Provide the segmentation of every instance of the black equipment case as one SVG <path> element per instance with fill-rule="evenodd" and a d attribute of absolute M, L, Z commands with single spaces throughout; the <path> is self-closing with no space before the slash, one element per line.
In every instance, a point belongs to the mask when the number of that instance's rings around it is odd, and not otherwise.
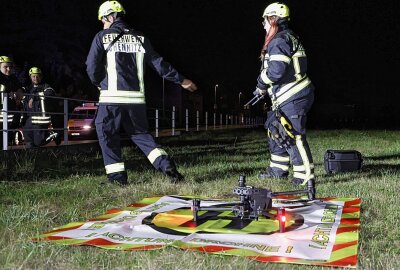
<path fill-rule="evenodd" d="M 325 171 L 329 174 L 339 172 L 347 172 L 360 170 L 362 166 L 362 156 L 360 152 L 353 150 L 327 150 L 325 154 L 324 159 Z"/>

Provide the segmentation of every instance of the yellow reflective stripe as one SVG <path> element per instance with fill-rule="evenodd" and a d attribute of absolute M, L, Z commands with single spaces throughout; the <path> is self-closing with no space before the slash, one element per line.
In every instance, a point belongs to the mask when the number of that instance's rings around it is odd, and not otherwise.
<path fill-rule="evenodd" d="M 290 161 L 290 157 L 288 156 L 280 156 L 271 154 L 271 160 L 275 161 L 284 162 L 288 162 Z"/>
<path fill-rule="evenodd" d="M 302 141 L 302 136 L 300 135 L 296 135 L 296 139 L 295 142 L 301 157 L 305 168 L 305 178 L 300 178 L 304 180 L 302 184 L 303 185 L 304 185 L 308 182 L 307 181 L 315 177 L 311 173 L 311 168 L 307 153 Z"/>
<path fill-rule="evenodd" d="M 295 74 L 296 80 L 301 80 L 302 77 L 300 67 L 299 61 L 298 57 L 293 57 L 293 63 Z"/>
<path fill-rule="evenodd" d="M 294 86 L 288 90 L 279 96 L 276 100 L 277 104 L 281 104 L 292 96 L 299 92 L 309 85 L 311 82 L 312 81 L 308 78 L 306 78 L 306 79 L 297 85 L 296 86 L 297 80 L 296 82 L 287 84 L 286 86 L 290 86 Z M 278 92 L 281 92 L 283 88 L 280 88 L 282 89 Z"/>
<path fill-rule="evenodd" d="M 297 172 L 294 172 L 293 175 L 294 178 L 298 178 L 304 180 L 305 180 L 306 183 L 307 181 L 314 178 L 314 174 L 311 174 L 307 176 L 306 174 Z M 302 185 L 305 184 L 305 183 L 302 183 Z"/>
<path fill-rule="evenodd" d="M 304 165 L 293 165 L 293 171 L 298 171 L 296 172 L 304 171 L 306 170 Z M 310 168 L 312 169 L 314 168 L 314 164 L 310 164 Z"/>
<path fill-rule="evenodd" d="M 114 103 L 133 104 L 145 104 L 145 100 L 143 96 L 143 98 L 137 98 L 119 97 L 100 97 L 99 99 L 99 103 Z"/>
<path fill-rule="evenodd" d="M 271 161 L 269 166 L 272 167 L 278 168 L 283 170 L 284 171 L 288 171 L 289 169 L 289 165 L 285 165 L 279 164 L 272 162 Z"/>
<path fill-rule="evenodd" d="M 119 163 L 110 164 L 105 166 L 106 172 L 106 174 L 116 173 L 117 172 L 121 172 L 125 171 L 125 167 L 123 162 Z"/>
<path fill-rule="evenodd" d="M 144 93 L 145 89 L 144 88 L 144 71 L 143 73 L 144 67 L 144 63 L 143 61 L 144 57 L 144 53 L 136 53 L 136 60 L 137 70 L 137 74 L 139 81 L 140 92 Z"/>
<path fill-rule="evenodd" d="M 51 122 L 49 121 L 32 121 L 32 124 L 48 124 Z"/>
<path fill-rule="evenodd" d="M 33 116 L 30 118 L 34 119 L 39 120 L 49 120 L 50 118 L 50 116 Z"/>
<path fill-rule="evenodd" d="M 147 156 L 147 157 L 151 163 L 154 163 L 157 158 L 163 155 L 167 156 L 168 155 L 165 150 L 164 150 L 160 148 L 156 148 L 152 150 Z"/>
<path fill-rule="evenodd" d="M 305 51 L 298 51 L 292 56 L 295 57 L 306 57 L 306 55 Z"/>
<path fill-rule="evenodd" d="M 117 90 L 113 91 L 105 90 L 101 90 L 100 92 L 99 103 L 109 103 L 140 104 L 145 104 L 145 97 L 144 93 L 137 91 L 131 91 Z"/>
<path fill-rule="evenodd" d="M 7 117 L 7 122 L 12 122 L 13 120 L 14 115 L 13 114 L 9 114 L 8 112 Z M 3 122 L 4 118 L 4 115 L 6 111 L 1 111 L 0 118 L 0 122 Z M 3 93 L 1 94 L 2 96 L 2 100 L 3 98 Z"/>
<path fill-rule="evenodd" d="M 40 102 L 43 114 L 45 111 L 44 96 L 44 92 L 42 91 L 40 92 L 38 92 L 39 98 L 40 98 Z"/>
<path fill-rule="evenodd" d="M 279 61 L 284 62 L 290 64 L 291 60 L 291 58 L 285 55 L 270 55 L 269 60 L 270 61 Z"/>
<path fill-rule="evenodd" d="M 32 116 L 31 119 L 32 119 L 32 123 L 35 124 L 47 124 L 51 122 L 51 117 L 49 116 Z"/>
<path fill-rule="evenodd" d="M 127 90 L 123 90 L 119 89 L 121 90 L 108 91 L 110 90 L 101 90 L 100 92 L 100 96 L 103 97 L 118 97 L 135 98 L 143 98 L 145 97 L 144 93 L 143 93 L 139 91 Z"/>
<path fill-rule="evenodd" d="M 273 82 L 269 79 L 267 75 L 268 69 L 264 69 L 261 73 L 261 78 L 265 84 L 272 84 Z"/>
<path fill-rule="evenodd" d="M 117 86 L 117 78 L 116 59 L 115 55 L 116 56 L 115 52 L 113 52 L 109 51 L 108 53 L 107 51 L 107 67 L 108 87 L 108 91 L 116 91 L 118 87 Z"/>

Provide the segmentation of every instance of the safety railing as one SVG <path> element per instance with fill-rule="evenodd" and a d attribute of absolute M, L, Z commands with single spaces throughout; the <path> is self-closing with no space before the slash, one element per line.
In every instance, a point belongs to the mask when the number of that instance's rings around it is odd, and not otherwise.
<path fill-rule="evenodd" d="M 204 131 L 231 128 L 250 128 L 263 125 L 265 121 L 265 117 L 257 116 L 247 116 L 243 114 L 236 115 L 234 114 L 210 113 L 207 111 L 203 112 L 196 110 L 182 109 L 184 110 L 180 119 L 176 107 L 172 106 L 171 110 L 161 110 L 157 108 L 152 108 L 148 109 L 148 116 L 150 131 L 157 137 L 168 135 L 173 136 L 179 135 L 181 131 L 189 132 Z M 51 116 L 52 120 L 55 117 L 62 119 L 62 126 L 58 124 L 49 126 L 51 130 L 60 134 L 63 138 L 63 145 L 69 145 L 69 132 L 68 121 L 72 115 L 74 117 L 73 109 L 84 103 L 97 103 L 95 101 L 67 98 L 52 96 L 45 96 L 45 100 L 54 100 L 58 101 L 56 110 L 50 111 L 46 111 L 46 115 Z M 3 121 L 1 130 L 3 150 L 9 150 L 11 144 L 9 139 L 11 135 L 14 143 L 15 136 L 23 136 L 23 130 L 50 130 L 47 128 L 23 129 L 21 126 L 11 127 L 10 115 L 21 114 L 27 113 L 23 110 L 9 110 L 9 101 L 8 94 L 3 93 L 3 104 L 1 112 Z M 42 114 L 42 112 L 28 112 L 31 114 Z M 39 96 L 31 94 L 23 94 L 26 96 Z"/>

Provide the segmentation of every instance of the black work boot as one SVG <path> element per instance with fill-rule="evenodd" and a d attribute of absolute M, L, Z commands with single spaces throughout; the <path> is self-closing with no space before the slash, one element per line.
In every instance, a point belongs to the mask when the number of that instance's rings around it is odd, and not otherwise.
<path fill-rule="evenodd" d="M 112 173 L 107 175 L 109 182 L 113 183 L 114 184 L 118 184 L 122 186 L 128 185 L 127 177 L 127 173 L 125 172 L 119 172 L 115 173 Z"/>
<path fill-rule="evenodd" d="M 293 184 L 296 185 L 300 185 L 305 181 L 303 179 L 297 178 L 293 178 L 292 181 Z"/>
<path fill-rule="evenodd" d="M 167 167 L 164 172 L 169 178 L 172 183 L 177 183 L 183 181 L 184 179 L 183 175 L 180 174 L 175 167 Z"/>
<path fill-rule="evenodd" d="M 267 167 L 265 171 L 264 171 L 259 174 L 259 179 L 263 179 L 262 180 L 270 178 L 277 179 L 285 179 L 287 178 L 287 174 L 283 175 L 278 175 L 274 173 L 270 167 Z"/>
<path fill-rule="evenodd" d="M 55 133 L 56 135 L 54 139 L 55 144 L 58 146 L 61 144 L 61 139 L 62 141 L 61 136 L 61 134 L 59 133 Z"/>

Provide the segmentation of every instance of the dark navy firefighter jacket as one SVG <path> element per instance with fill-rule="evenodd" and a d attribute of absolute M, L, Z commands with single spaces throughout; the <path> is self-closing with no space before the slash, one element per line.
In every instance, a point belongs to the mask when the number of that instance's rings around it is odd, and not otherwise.
<path fill-rule="evenodd" d="M 113 104 L 145 104 L 145 97 L 144 76 L 145 64 L 151 65 L 161 77 L 178 84 L 181 84 L 185 78 L 179 73 L 154 50 L 149 40 L 140 33 L 131 29 L 122 21 L 118 20 L 112 24 L 110 28 L 103 30 L 96 34 L 92 43 L 86 62 L 88 75 L 93 84 L 101 88 L 100 92 L 99 103 L 104 105 Z M 110 43 L 124 30 L 126 30 L 125 34 L 118 39 L 106 54 L 106 50 Z"/>
<path fill-rule="evenodd" d="M 258 80 L 257 87 L 263 90 L 267 90 L 272 102 L 274 108 L 280 107 L 293 100 L 303 98 L 307 96 L 313 92 L 314 88 L 306 73 L 307 69 L 307 57 L 304 49 L 297 36 L 293 31 L 289 29 L 286 21 L 280 22 L 278 32 L 270 42 L 267 47 L 263 65 Z"/>

